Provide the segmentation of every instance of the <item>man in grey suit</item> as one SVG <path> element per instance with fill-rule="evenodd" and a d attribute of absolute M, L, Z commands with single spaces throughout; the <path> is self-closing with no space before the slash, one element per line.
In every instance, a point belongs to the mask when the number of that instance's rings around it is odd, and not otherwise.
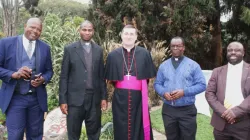
<path fill-rule="evenodd" d="M 211 124 L 214 128 L 214 134 L 215 140 L 250 140 L 250 78 L 250 65 L 243 61 L 244 51 L 243 45 L 238 42 L 233 42 L 228 45 L 227 50 L 227 54 L 228 64 L 218 68 L 214 69 L 211 77 L 208 84 L 205 95 L 208 102 L 213 111 L 212 119 Z"/>
<path fill-rule="evenodd" d="M 62 113 L 67 114 L 67 126 L 68 136 L 69 140 L 79 140 L 81 132 L 82 124 L 83 120 L 85 120 L 85 124 L 89 140 L 98 140 L 100 135 L 101 123 L 101 109 L 106 110 L 107 105 L 106 98 L 106 84 L 104 78 L 104 70 L 103 53 L 103 49 L 95 43 L 91 41 L 91 39 L 94 33 L 94 28 L 92 23 L 88 21 L 84 21 L 80 26 L 79 31 L 81 38 L 82 39 L 69 45 L 65 47 L 61 70 L 60 80 L 59 87 L 59 100 L 60 106 Z"/>

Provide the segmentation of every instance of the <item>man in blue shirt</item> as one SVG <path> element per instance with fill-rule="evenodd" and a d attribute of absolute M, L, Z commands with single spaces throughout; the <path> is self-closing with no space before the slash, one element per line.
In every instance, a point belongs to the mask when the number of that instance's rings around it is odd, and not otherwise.
<path fill-rule="evenodd" d="M 195 102 L 195 95 L 196 95 L 202 92 L 206 89 L 206 83 L 205 78 L 203 74 L 199 65 L 194 61 L 187 57 L 183 55 L 185 50 L 185 46 L 183 38 L 179 37 L 175 37 L 171 39 L 170 50 L 171 48 L 172 57 L 165 61 L 160 65 L 154 85 L 156 92 L 163 98 L 164 102 L 163 106 L 162 113 L 166 135 L 168 140 L 195 140 L 197 125 L 196 120 L 197 110 L 194 104 Z"/>

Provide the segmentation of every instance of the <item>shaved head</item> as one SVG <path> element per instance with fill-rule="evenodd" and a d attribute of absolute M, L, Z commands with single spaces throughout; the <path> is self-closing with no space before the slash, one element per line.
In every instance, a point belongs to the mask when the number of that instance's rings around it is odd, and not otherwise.
<path fill-rule="evenodd" d="M 78 30 L 80 34 L 82 40 L 85 41 L 90 41 L 92 38 L 94 34 L 94 29 L 93 25 L 90 21 L 86 20 L 85 21 L 81 23 L 80 28 Z"/>
<path fill-rule="evenodd" d="M 235 65 L 239 63 L 243 60 L 244 54 L 245 54 L 243 45 L 239 42 L 235 42 L 237 41 L 233 42 L 232 42 L 228 45 L 227 50 L 227 58 L 229 63 L 233 65 Z"/>
<path fill-rule="evenodd" d="M 240 48 L 244 49 L 243 45 L 239 42 L 235 41 L 233 42 L 232 42 L 227 46 L 229 47 L 230 46 L 234 46 L 234 45 L 239 47 Z"/>
<path fill-rule="evenodd" d="M 90 21 L 86 20 L 82 22 L 80 26 L 80 30 L 81 29 L 85 26 L 87 25 L 91 25 L 92 27 L 93 28 L 94 28 L 92 23 Z"/>

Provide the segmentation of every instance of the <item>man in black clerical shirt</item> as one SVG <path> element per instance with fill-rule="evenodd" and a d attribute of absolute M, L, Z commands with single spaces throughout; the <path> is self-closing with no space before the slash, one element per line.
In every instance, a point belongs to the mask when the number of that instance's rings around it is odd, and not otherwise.
<path fill-rule="evenodd" d="M 85 120 L 85 124 L 89 140 L 99 140 L 100 133 L 101 127 L 101 109 L 106 110 L 107 103 L 106 102 L 106 84 L 104 80 L 104 70 L 103 53 L 103 49 L 95 43 L 91 41 L 94 31 L 93 24 L 88 21 L 84 21 L 80 26 L 79 32 L 81 37 L 81 40 L 73 43 L 65 47 L 62 65 L 59 88 L 59 100 L 60 106 L 62 113 L 67 114 L 67 124 L 68 136 L 69 140 L 79 140 L 81 132 L 82 124 L 83 120 Z"/>

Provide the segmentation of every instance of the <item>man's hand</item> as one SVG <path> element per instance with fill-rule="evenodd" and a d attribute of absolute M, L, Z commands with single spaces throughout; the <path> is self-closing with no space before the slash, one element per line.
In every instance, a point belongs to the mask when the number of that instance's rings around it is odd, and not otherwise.
<path fill-rule="evenodd" d="M 231 109 L 227 109 L 221 116 L 223 118 L 229 123 L 231 124 L 235 123 L 236 116 L 235 115 Z"/>
<path fill-rule="evenodd" d="M 175 90 L 170 93 L 172 94 L 170 94 L 173 100 L 179 99 L 180 98 L 184 96 L 184 91 L 181 89 L 177 90 Z"/>
<path fill-rule="evenodd" d="M 60 107 L 62 113 L 68 115 L 68 105 L 66 104 L 61 104 Z"/>
<path fill-rule="evenodd" d="M 34 77 L 37 77 L 33 80 L 31 80 L 31 84 L 33 87 L 37 87 L 44 83 L 45 81 L 45 80 L 42 76 L 38 75 Z"/>
<path fill-rule="evenodd" d="M 165 94 L 164 92 L 164 98 L 169 101 L 173 100 L 172 95 L 171 97 L 170 93 L 166 92 Z"/>
<path fill-rule="evenodd" d="M 21 67 L 18 71 L 13 73 L 11 77 L 11 78 L 16 79 L 24 78 L 25 79 L 29 79 L 30 78 L 32 73 L 32 69 L 31 69 L 26 66 L 22 66 L 24 67 Z"/>
<path fill-rule="evenodd" d="M 20 79 L 21 78 L 21 74 L 18 72 L 14 72 L 11 76 L 11 78 L 16 79 Z"/>
<path fill-rule="evenodd" d="M 107 110 L 107 106 L 108 104 L 106 100 L 102 100 L 101 103 L 101 109 L 102 111 L 106 111 Z"/>
<path fill-rule="evenodd" d="M 25 66 L 21 67 L 18 71 L 18 72 L 21 76 L 23 79 L 30 79 L 32 73 L 32 69 L 28 68 L 30 67 Z"/>

